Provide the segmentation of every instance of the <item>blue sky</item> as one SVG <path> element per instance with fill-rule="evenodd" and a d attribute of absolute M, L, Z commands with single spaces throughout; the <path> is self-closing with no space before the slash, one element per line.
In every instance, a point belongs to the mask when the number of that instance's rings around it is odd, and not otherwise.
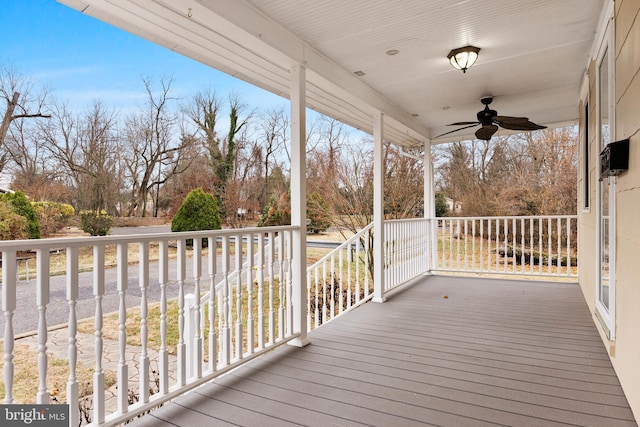
<path fill-rule="evenodd" d="M 289 104 L 286 100 L 215 70 L 71 9 L 52 0 L 0 0 L 0 64 L 14 69 L 20 74 L 31 78 L 35 84 L 47 86 L 55 97 L 67 101 L 73 109 L 87 108 L 96 98 L 123 112 L 142 105 L 146 97 L 141 77 L 149 77 L 158 82 L 163 76 L 173 76 L 172 94 L 180 98 L 188 98 L 198 91 L 210 88 L 224 98 L 231 91 L 239 92 L 246 104 L 260 109 Z"/>

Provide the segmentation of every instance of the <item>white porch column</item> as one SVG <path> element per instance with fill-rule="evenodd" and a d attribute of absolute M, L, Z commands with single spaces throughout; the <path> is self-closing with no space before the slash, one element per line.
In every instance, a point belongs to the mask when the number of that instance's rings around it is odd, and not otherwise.
<path fill-rule="evenodd" d="M 307 333 L 307 285 L 306 224 L 306 143 L 306 68 L 300 64 L 291 69 L 290 95 L 291 111 L 291 224 L 300 228 L 293 232 L 292 243 L 293 253 L 292 266 L 292 282 L 293 328 L 295 333 L 299 333 L 299 337 L 289 342 L 289 344 L 301 347 L 309 344 Z"/>
<path fill-rule="evenodd" d="M 373 165 L 374 179 L 373 183 L 374 189 L 373 213 L 374 247 L 374 293 L 372 301 L 381 303 L 385 301 L 384 292 L 385 281 L 384 276 L 384 175 L 383 118 L 383 113 L 377 112 L 374 116 L 373 134 L 374 144 L 374 160 Z"/>
<path fill-rule="evenodd" d="M 433 173 L 433 166 L 431 156 L 431 144 L 429 141 L 425 141 L 424 146 L 424 157 L 423 161 L 424 177 L 424 219 L 430 219 L 428 227 L 425 237 L 427 240 L 427 251 L 425 255 L 426 269 L 428 271 L 432 270 L 433 260 L 436 255 L 435 246 L 437 243 L 434 238 L 435 234 L 435 199 Z"/>

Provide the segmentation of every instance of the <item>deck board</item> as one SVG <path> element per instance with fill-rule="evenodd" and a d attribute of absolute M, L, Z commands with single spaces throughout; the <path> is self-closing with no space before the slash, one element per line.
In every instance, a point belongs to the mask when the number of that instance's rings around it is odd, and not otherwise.
<path fill-rule="evenodd" d="M 369 303 L 329 323 L 310 334 L 311 344 L 304 348 L 284 347 L 263 356 L 137 420 L 134 426 L 167 425 L 190 427 L 209 425 L 279 426 L 283 425 L 336 426 L 366 425 L 377 426 L 410 426 L 414 425 L 467 426 L 499 425 L 510 426 L 637 426 L 578 286 L 574 284 L 436 276 L 431 276 L 393 293 L 384 304 Z"/>

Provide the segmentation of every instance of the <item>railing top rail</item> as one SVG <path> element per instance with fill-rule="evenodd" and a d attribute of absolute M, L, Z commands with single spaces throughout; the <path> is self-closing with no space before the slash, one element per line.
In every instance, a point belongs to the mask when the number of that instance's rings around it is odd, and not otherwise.
<path fill-rule="evenodd" d="M 312 270 L 315 266 L 319 265 L 329 259 L 330 259 L 333 254 L 345 248 L 361 237 L 365 233 L 370 229 L 373 228 L 373 223 L 370 223 L 364 228 L 359 231 L 344 242 L 335 248 L 330 252 L 321 258 L 312 265 L 307 268 L 307 272 L 308 271 Z"/>
<path fill-rule="evenodd" d="M 190 239 L 194 238 L 213 237 L 231 236 L 262 233 L 299 230 L 301 228 L 297 226 L 281 226 L 277 227 L 258 227 L 231 229 L 157 233 L 151 234 L 139 234 L 123 236 L 102 236 L 44 239 L 0 241 L 0 251 L 9 250 L 26 250 L 56 248 L 79 247 L 125 243 L 153 242 L 154 241 Z"/>
<path fill-rule="evenodd" d="M 572 214 L 570 215 L 538 215 L 516 216 L 480 216 L 458 217 L 452 217 L 448 216 L 444 217 L 439 217 L 433 218 L 439 220 L 477 220 L 514 219 L 562 219 L 566 218 L 571 219 L 576 219 L 578 214 Z"/>
<path fill-rule="evenodd" d="M 397 219 L 385 220 L 384 223 L 409 222 L 419 222 L 428 221 L 431 219 L 429 218 L 406 218 L 404 219 Z"/>

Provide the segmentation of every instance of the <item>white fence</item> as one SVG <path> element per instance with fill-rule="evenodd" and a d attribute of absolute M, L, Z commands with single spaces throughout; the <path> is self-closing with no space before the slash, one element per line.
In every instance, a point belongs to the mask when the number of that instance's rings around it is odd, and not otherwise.
<path fill-rule="evenodd" d="M 433 245 L 435 249 L 432 262 L 434 271 L 502 274 L 515 275 L 566 277 L 577 278 L 577 216 L 569 215 L 550 216 L 467 217 L 451 218 L 437 218 L 433 223 Z"/>

